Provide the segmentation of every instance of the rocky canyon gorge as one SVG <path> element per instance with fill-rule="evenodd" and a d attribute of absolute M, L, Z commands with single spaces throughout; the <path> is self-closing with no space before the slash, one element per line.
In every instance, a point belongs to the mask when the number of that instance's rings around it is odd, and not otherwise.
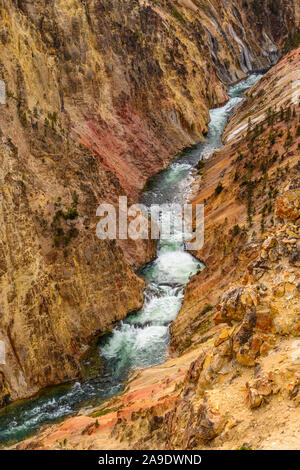
<path fill-rule="evenodd" d="M 300 175 L 300 71 L 299 26 L 300 8 L 298 0 L 126 0 L 17 0 L 0 0 L 0 79 L 6 86 L 6 103 L 0 105 L 0 140 L 1 178 L 0 201 L 0 339 L 5 345 L 5 364 L 0 364 L 0 405 L 3 409 L 48 387 L 85 379 L 85 363 L 98 339 L 143 305 L 145 282 L 138 270 L 157 256 L 154 241 L 100 240 L 96 237 L 97 206 L 104 201 L 117 205 L 118 196 L 127 196 L 130 203 L 140 201 L 149 182 L 185 148 L 197 148 L 206 138 L 212 118 L 209 109 L 224 106 L 230 99 L 229 87 L 255 73 L 263 74 L 236 106 L 222 135 L 223 146 L 206 159 L 199 158 L 193 168 L 190 201 L 205 206 L 205 243 L 203 249 L 190 253 L 206 267 L 189 278 L 178 317 L 171 323 L 169 356 L 164 363 L 132 372 L 121 393 L 100 404 L 79 409 L 74 416 L 41 429 L 36 435 L 14 446 L 18 449 L 170 449 L 295 448 L 299 448 L 300 348 L 299 259 Z"/>

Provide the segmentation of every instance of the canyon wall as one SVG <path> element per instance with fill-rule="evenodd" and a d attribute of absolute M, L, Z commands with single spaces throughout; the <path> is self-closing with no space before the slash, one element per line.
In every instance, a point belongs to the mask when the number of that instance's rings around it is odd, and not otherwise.
<path fill-rule="evenodd" d="M 45 118 L 48 113 L 56 112 L 59 120 L 68 118 L 68 130 L 84 145 L 89 147 L 98 157 L 100 164 L 114 173 L 128 193 L 137 194 L 143 187 L 148 177 L 166 165 L 178 150 L 201 139 L 208 120 L 208 109 L 226 101 L 225 84 L 241 79 L 251 70 L 266 68 L 275 63 L 279 54 L 299 39 L 299 6 L 297 1 L 285 0 L 243 2 L 238 0 L 232 2 L 212 1 L 112 1 L 94 0 L 86 1 L 72 0 L 67 3 L 62 0 L 42 1 L 20 0 L 2 2 L 1 16 L 2 64 L 2 79 L 7 80 L 8 88 L 20 101 L 21 112 L 29 114 L 36 106 Z M 271 2 L 277 9 L 270 9 Z"/>
<path fill-rule="evenodd" d="M 207 269 L 200 275 L 194 276 L 186 288 L 183 306 L 171 329 L 171 349 L 175 354 L 185 349 L 193 340 L 194 332 L 203 333 L 210 328 L 214 312 L 213 307 L 218 301 L 229 283 L 244 276 L 245 265 L 256 255 L 256 240 L 258 236 L 276 226 L 274 210 L 276 197 L 292 175 L 297 176 L 298 169 L 297 165 L 300 154 L 299 143 L 298 115 L 296 111 L 299 105 L 299 85 L 300 81 L 298 48 L 296 51 L 283 60 L 262 77 L 258 84 L 246 92 L 246 99 L 237 107 L 226 128 L 223 136 L 225 146 L 208 160 L 204 165 L 200 164 L 197 178 L 200 182 L 200 190 L 196 191 L 195 203 L 205 203 L 205 240 L 203 248 L 193 254 L 205 263 Z"/>
<path fill-rule="evenodd" d="M 155 246 L 150 244 L 136 246 L 99 241 L 95 236 L 96 208 L 101 201 L 116 202 L 118 195 L 127 195 L 135 201 L 149 177 L 165 167 L 178 150 L 200 140 L 207 129 L 208 109 L 227 100 L 225 85 L 242 78 L 251 70 L 265 68 L 276 62 L 278 56 L 298 40 L 299 4 L 295 1 L 265 2 L 140 1 L 20 0 L 1 0 L 0 19 L 0 79 L 6 83 L 6 105 L 0 105 L 1 168 L 0 337 L 6 348 L 6 364 L 0 366 L 0 404 L 4 405 L 15 399 L 33 394 L 44 387 L 77 377 L 80 373 L 80 359 L 94 335 L 104 333 L 128 313 L 141 306 L 143 284 L 127 265 L 136 267 L 154 256 Z"/>
<path fill-rule="evenodd" d="M 284 58 L 250 89 L 230 120 L 224 134 L 225 146 L 199 168 L 193 202 L 205 202 L 205 247 L 194 255 L 206 262 L 206 268 L 192 278 L 187 286 L 182 309 L 171 328 L 172 357 L 163 364 L 137 372 L 131 376 L 124 393 L 93 409 L 82 409 L 78 415 L 44 429 L 34 437 L 17 445 L 18 449 L 228 449 L 232 450 L 299 449 L 300 389 L 299 365 L 300 361 L 300 179 L 300 100 L 300 47 Z"/>

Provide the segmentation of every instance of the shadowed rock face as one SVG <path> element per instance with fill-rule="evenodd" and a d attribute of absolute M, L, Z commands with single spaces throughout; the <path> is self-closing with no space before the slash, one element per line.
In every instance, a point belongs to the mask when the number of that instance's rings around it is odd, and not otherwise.
<path fill-rule="evenodd" d="M 10 1 L 1 2 L 0 17 L 1 22 L 0 39 L 1 44 L 0 77 L 7 86 L 7 105 L 0 108 L 1 163 L 0 238 L 0 338 L 6 345 L 6 364 L 0 368 L 0 395 L 3 405 L 11 400 L 33 394 L 43 387 L 73 378 L 80 374 L 79 360 L 93 336 L 105 332 L 128 313 L 141 305 L 143 283 L 133 274 L 126 261 L 135 268 L 152 258 L 156 247 L 146 243 L 135 246 L 122 244 L 122 250 L 114 244 L 97 240 L 95 234 L 97 205 L 102 201 L 116 202 L 117 196 L 127 194 L 135 201 L 149 176 L 164 168 L 179 149 L 200 140 L 206 130 L 209 108 L 224 103 L 226 96 L 224 84 L 243 78 L 249 70 L 267 67 L 276 61 L 279 54 L 296 40 L 298 13 L 295 1 L 281 1 L 278 14 L 270 13 L 268 2 L 223 2 L 162 1 L 152 2 L 131 0 L 107 1 L 92 0 Z"/>

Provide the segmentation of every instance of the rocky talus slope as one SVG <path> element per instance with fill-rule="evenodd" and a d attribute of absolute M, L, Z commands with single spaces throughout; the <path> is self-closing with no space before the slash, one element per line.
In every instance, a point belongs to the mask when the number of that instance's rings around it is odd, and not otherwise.
<path fill-rule="evenodd" d="M 244 77 L 250 70 L 264 68 L 276 62 L 278 56 L 298 42 L 299 6 L 296 0 L 249 2 L 198 1 L 90 0 L 38 0 L 0 0 L 0 79 L 6 84 L 7 105 L 0 105 L 1 171 L 0 210 L 0 340 L 6 344 L 6 364 L 0 366 L 0 407 L 18 398 L 29 396 L 46 386 L 72 379 L 80 375 L 80 360 L 94 336 L 110 329 L 119 320 L 142 304 L 143 284 L 128 266 L 137 267 L 153 257 L 156 246 L 145 243 L 141 245 L 101 242 L 95 237 L 96 209 L 101 201 L 116 203 L 118 195 L 125 194 L 136 200 L 147 179 L 166 165 L 178 150 L 201 139 L 207 128 L 208 109 L 226 101 L 225 84 Z"/>
<path fill-rule="evenodd" d="M 129 449 L 237 449 L 241 448 L 264 449 L 299 448 L 300 390 L 300 223 L 300 132 L 299 79 L 300 47 L 288 55 L 251 89 L 231 119 L 225 132 L 225 145 L 211 160 L 199 165 L 198 183 L 195 187 L 195 201 L 206 201 L 206 240 L 204 250 L 195 254 L 206 262 L 206 269 L 193 277 L 187 287 L 183 307 L 172 328 L 172 347 L 174 355 L 165 364 L 138 372 L 132 376 L 124 393 L 93 410 L 83 410 L 76 416 L 44 429 L 35 437 L 17 445 L 21 449 Z"/>

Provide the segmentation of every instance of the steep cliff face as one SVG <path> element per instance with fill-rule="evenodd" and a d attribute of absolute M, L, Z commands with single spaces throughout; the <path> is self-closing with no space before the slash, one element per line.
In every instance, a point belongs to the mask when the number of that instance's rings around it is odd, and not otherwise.
<path fill-rule="evenodd" d="M 194 254 L 206 264 L 206 270 L 199 276 L 194 276 L 186 289 L 183 307 L 171 329 L 171 347 L 174 352 L 183 349 L 189 345 L 195 332 L 201 333 L 211 326 L 213 307 L 223 291 L 233 279 L 238 279 L 243 276 L 245 266 L 252 255 L 256 256 L 255 244 L 256 236 L 275 226 L 274 201 L 285 181 L 298 172 L 299 146 L 298 112 L 299 102 L 299 52 L 298 48 L 265 75 L 247 94 L 247 99 L 238 106 L 224 133 L 225 147 L 210 159 L 199 172 L 200 188 L 194 202 L 205 204 L 205 244 L 202 250 Z"/>
<path fill-rule="evenodd" d="M 219 79 L 226 83 L 240 79 L 251 70 L 265 68 L 276 62 L 279 52 L 296 40 L 299 23 L 299 7 L 296 1 L 203 2 L 183 1 L 109 1 L 93 0 L 84 2 L 73 0 L 67 3 L 61 0 L 41 1 L 20 0 L 16 2 L 2 2 L 2 25 L 1 40 L 5 50 L 2 56 L 2 74 L 12 92 L 21 99 L 22 106 L 33 110 L 37 102 L 45 114 L 55 111 L 63 119 L 68 118 L 70 130 L 81 142 L 96 153 L 102 166 L 111 170 L 118 178 L 122 186 L 130 193 L 137 194 L 149 176 L 165 166 L 178 149 L 199 140 L 206 129 L 208 108 L 223 103 L 227 96 Z M 271 2 L 279 8 L 270 10 Z"/>
<path fill-rule="evenodd" d="M 243 2 L 142 1 L 18 0 L 2 0 L 0 13 L 1 25 L 0 79 L 6 83 L 8 104 L 0 107 L 1 151 L 1 309 L 0 338 L 6 345 L 6 365 L 1 366 L 1 404 L 33 393 L 47 385 L 73 378 L 79 374 L 79 361 L 92 335 L 108 330 L 118 320 L 141 305 L 143 284 L 128 267 L 126 260 L 134 267 L 152 258 L 155 247 L 151 244 L 122 246 L 124 253 L 115 244 L 99 241 L 95 236 L 95 212 L 100 201 L 115 203 L 118 195 L 127 194 L 135 201 L 149 176 L 166 166 L 178 149 L 198 141 L 206 130 L 209 108 L 227 100 L 224 84 L 242 78 L 249 70 L 266 67 L 275 62 L 279 53 L 296 41 L 300 7 L 296 1 L 280 1 L 280 10 L 271 12 L 269 2 Z"/>
<path fill-rule="evenodd" d="M 117 181 L 99 166 L 96 158 L 88 151 L 81 150 L 49 128 L 46 136 L 35 129 L 30 134 L 32 139 L 30 151 L 24 139 L 21 150 L 3 135 L 0 152 L 1 169 L 0 234 L 1 297 L 0 304 L 0 340 L 4 341 L 6 350 L 6 364 L 1 366 L 1 403 L 5 404 L 13 399 L 29 395 L 50 384 L 58 383 L 78 376 L 80 369 L 79 360 L 94 334 L 104 332 L 129 312 L 140 307 L 143 300 L 143 282 L 135 276 L 128 266 L 120 249 L 113 243 L 97 239 L 95 209 L 102 200 L 108 198 L 111 193 L 120 191 Z M 6 117 L 13 117 L 12 109 L 15 105 L 9 102 L 9 106 L 5 111 Z M 14 121 L 14 130 L 19 133 L 20 141 L 25 134 Z M 19 141 L 10 133 L 14 142 Z"/>
<path fill-rule="evenodd" d="M 187 287 L 183 307 L 172 327 L 172 349 L 177 353 L 164 364 L 138 372 L 131 378 L 125 393 L 92 410 L 83 410 L 78 415 L 43 430 L 35 437 L 18 445 L 19 449 L 55 449 L 63 446 L 70 449 L 232 449 L 299 449 L 300 389 L 299 365 L 300 361 L 299 273 L 300 263 L 300 183 L 299 179 L 300 133 L 299 120 L 300 112 L 299 47 L 267 73 L 261 81 L 247 92 L 247 96 L 230 120 L 224 136 L 226 144 L 204 167 L 194 199 L 198 202 L 206 201 L 206 241 L 203 251 L 195 254 L 206 262 L 206 269 L 194 276 Z M 220 182 L 222 189 L 215 191 Z"/>

